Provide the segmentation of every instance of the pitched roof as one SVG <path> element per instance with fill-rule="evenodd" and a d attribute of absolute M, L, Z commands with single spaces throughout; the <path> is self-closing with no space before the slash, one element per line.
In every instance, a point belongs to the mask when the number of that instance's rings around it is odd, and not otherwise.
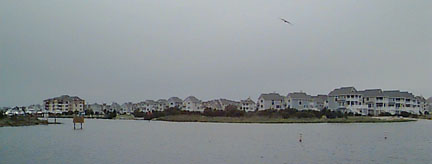
<path fill-rule="evenodd" d="M 383 91 L 383 94 L 388 97 L 392 97 L 407 98 L 414 98 L 414 95 L 412 93 L 406 92 L 402 92 L 398 90 L 392 90 L 388 91 Z"/>
<path fill-rule="evenodd" d="M 380 89 L 367 89 L 363 91 L 359 91 L 357 92 L 361 94 L 365 97 L 375 97 L 384 96 L 383 93 L 384 92 Z"/>
<path fill-rule="evenodd" d="M 432 103 L 432 97 L 431 97 L 427 99 L 428 104 L 429 103 Z"/>
<path fill-rule="evenodd" d="M 318 95 L 316 96 L 311 96 L 313 101 L 318 102 L 323 102 L 327 101 L 327 97 L 329 96 L 325 95 Z"/>
<path fill-rule="evenodd" d="M 292 92 L 294 93 L 290 93 L 286 96 L 289 98 L 294 99 L 298 99 L 309 100 L 313 98 L 311 96 L 306 94 L 307 93 L 301 92 Z"/>
<path fill-rule="evenodd" d="M 82 99 L 77 96 L 62 95 L 62 96 L 52 98 L 44 100 L 45 101 L 50 101 L 54 100 L 61 101 L 83 101 L 83 99 Z"/>
<path fill-rule="evenodd" d="M 187 97 L 184 101 L 196 102 L 200 102 L 200 100 L 193 96 L 188 96 L 190 97 Z"/>
<path fill-rule="evenodd" d="M 156 101 L 152 100 L 147 100 L 143 103 L 145 104 L 150 105 L 156 104 Z"/>
<path fill-rule="evenodd" d="M 250 98 L 249 98 L 245 100 L 241 100 L 240 102 L 243 103 L 250 103 L 254 104 L 255 102 Z"/>
<path fill-rule="evenodd" d="M 182 100 L 180 98 L 176 97 L 172 97 L 167 100 L 170 102 L 182 102 Z"/>
<path fill-rule="evenodd" d="M 274 101 L 284 100 L 284 97 L 280 95 L 277 93 L 270 93 L 266 94 L 261 94 L 259 98 L 259 99 L 262 98 L 265 100 L 276 100 Z"/>
<path fill-rule="evenodd" d="M 349 94 L 355 93 L 358 91 L 353 87 L 343 87 L 335 89 L 329 93 L 329 96 L 335 96 Z"/>

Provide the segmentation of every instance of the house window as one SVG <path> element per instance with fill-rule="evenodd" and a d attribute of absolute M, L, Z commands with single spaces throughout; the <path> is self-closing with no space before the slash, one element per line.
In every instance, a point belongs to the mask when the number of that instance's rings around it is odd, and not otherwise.
<path fill-rule="evenodd" d="M 300 101 L 299 104 L 300 105 L 303 103 Z"/>

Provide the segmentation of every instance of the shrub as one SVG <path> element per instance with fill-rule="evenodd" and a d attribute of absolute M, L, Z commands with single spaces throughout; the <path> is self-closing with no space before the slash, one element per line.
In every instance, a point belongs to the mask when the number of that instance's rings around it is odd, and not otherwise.
<path fill-rule="evenodd" d="M 379 116 L 392 116 L 391 113 L 387 112 L 382 112 L 384 113 L 380 113 Z"/>
<path fill-rule="evenodd" d="M 139 111 L 138 109 L 133 111 L 133 116 L 136 117 L 144 117 L 145 113 L 141 111 Z"/>
<path fill-rule="evenodd" d="M 299 111 L 301 112 L 297 112 L 296 115 L 297 118 L 313 118 L 317 116 L 313 113 L 309 111 Z"/>
<path fill-rule="evenodd" d="M 405 117 L 409 117 L 410 115 L 410 113 L 405 111 L 402 111 L 400 114 L 400 116 Z"/>

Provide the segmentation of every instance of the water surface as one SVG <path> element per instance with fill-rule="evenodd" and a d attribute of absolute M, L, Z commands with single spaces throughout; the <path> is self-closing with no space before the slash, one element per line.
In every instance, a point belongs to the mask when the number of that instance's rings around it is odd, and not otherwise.
<path fill-rule="evenodd" d="M 432 163 L 432 121 L 424 121 L 397 123 L 322 124 L 241 124 L 219 123 L 182 123 L 151 121 L 108 120 L 91 120 L 87 119 L 83 130 L 73 130 L 72 119 L 58 119 L 65 124 L 57 125 L 47 125 L 20 127 L 0 127 L 0 163 L 144 163 L 159 164 L 176 163 L 180 164 L 211 163 L 215 164 L 236 163 L 297 163 L 301 164 L 312 163 Z M 300 133 L 302 133 L 303 142 L 298 142 Z"/>

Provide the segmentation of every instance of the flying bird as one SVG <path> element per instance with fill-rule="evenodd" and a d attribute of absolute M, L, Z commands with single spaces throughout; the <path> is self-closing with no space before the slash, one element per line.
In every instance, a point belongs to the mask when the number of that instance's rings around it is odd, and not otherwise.
<path fill-rule="evenodd" d="M 281 18 L 280 18 L 282 21 L 291 25 L 293 25 L 293 24 L 285 19 Z"/>

